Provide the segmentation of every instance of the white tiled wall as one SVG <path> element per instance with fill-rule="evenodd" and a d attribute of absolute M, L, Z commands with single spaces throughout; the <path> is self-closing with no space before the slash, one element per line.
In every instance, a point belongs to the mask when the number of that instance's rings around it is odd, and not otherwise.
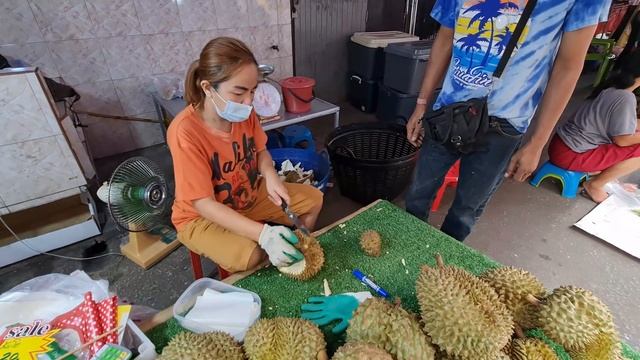
<path fill-rule="evenodd" d="M 181 77 L 207 41 L 218 36 L 232 36 L 245 41 L 253 50 L 259 62 L 275 65 L 277 71 L 272 77 L 277 79 L 293 75 L 290 0 L 1 0 L 0 5 L 0 53 L 11 60 L 20 59 L 29 64 L 38 67 L 49 77 L 58 78 L 71 85 L 83 96 L 77 108 L 89 111 L 118 115 L 155 117 L 153 105 L 147 93 L 154 75 L 171 73 Z M 134 123 L 86 117 L 82 120 L 90 126 L 85 131 L 94 156 L 98 158 L 162 142 L 160 127 L 143 123 Z M 277 44 L 279 52 L 270 48 Z"/>

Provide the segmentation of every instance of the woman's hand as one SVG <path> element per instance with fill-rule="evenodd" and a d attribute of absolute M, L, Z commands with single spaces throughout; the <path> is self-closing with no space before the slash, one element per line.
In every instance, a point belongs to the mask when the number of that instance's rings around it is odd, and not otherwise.
<path fill-rule="evenodd" d="M 269 199 L 277 206 L 281 206 L 283 199 L 288 205 L 290 202 L 290 197 L 287 189 L 281 179 L 275 174 L 271 174 L 266 176 L 265 175 L 266 187 Z"/>
<path fill-rule="evenodd" d="M 407 132 L 407 138 L 410 143 L 417 147 L 421 147 L 424 136 L 424 130 L 422 122 L 422 119 L 426 110 L 425 105 L 417 105 L 406 126 Z"/>

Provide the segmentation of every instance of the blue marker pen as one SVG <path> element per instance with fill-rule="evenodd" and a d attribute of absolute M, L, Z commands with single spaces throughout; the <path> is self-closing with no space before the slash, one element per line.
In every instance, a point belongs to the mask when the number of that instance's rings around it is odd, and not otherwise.
<path fill-rule="evenodd" d="M 389 298 L 389 295 L 385 290 L 375 283 L 361 272 L 359 269 L 353 269 L 352 273 L 359 281 L 366 285 L 373 290 L 379 295 L 385 298 Z"/>

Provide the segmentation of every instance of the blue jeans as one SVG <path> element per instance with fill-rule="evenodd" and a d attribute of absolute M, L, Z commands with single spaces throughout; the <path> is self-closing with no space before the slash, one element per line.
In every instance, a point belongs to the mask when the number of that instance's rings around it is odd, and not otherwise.
<path fill-rule="evenodd" d="M 426 221 L 436 194 L 442 183 L 447 172 L 457 160 L 461 159 L 459 179 L 454 202 L 449 211 L 441 228 L 443 232 L 460 241 L 464 240 L 470 233 L 477 220 L 481 215 L 489 199 L 503 181 L 505 172 L 511 157 L 520 145 L 522 135 L 505 120 L 501 119 L 492 120 L 492 130 L 486 136 L 486 145 L 484 149 L 468 154 L 455 153 L 441 145 L 427 141 L 421 149 L 414 179 L 406 198 L 406 210 L 420 219 Z"/>

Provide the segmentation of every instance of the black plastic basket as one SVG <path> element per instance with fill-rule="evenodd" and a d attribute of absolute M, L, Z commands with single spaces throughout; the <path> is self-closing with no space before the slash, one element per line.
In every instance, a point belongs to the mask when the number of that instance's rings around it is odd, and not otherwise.
<path fill-rule="evenodd" d="M 363 204 L 367 204 L 378 199 L 393 200 L 403 192 L 410 183 L 417 160 L 418 149 L 407 141 L 405 127 L 397 124 L 381 123 L 365 123 L 342 126 L 334 130 L 329 136 L 326 144 L 336 179 L 342 195 Z"/>

